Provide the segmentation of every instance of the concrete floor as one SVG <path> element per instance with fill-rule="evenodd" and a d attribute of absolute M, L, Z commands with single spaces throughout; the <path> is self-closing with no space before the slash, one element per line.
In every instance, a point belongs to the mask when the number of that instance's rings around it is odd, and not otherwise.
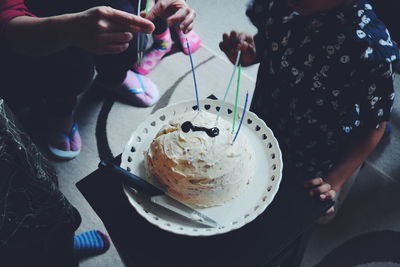
<path fill-rule="evenodd" d="M 248 33 L 252 35 L 256 33 L 256 28 L 251 23 L 245 14 L 246 8 L 248 1 L 244 0 L 187 0 L 187 3 L 196 11 L 197 17 L 194 26 L 194 30 L 202 37 L 203 44 L 225 60 L 226 60 L 225 53 L 221 52 L 218 45 L 222 38 L 223 33 L 228 33 L 233 30 Z M 243 73 L 247 74 L 255 80 L 257 72 L 258 65 L 247 67 L 248 68 L 243 68 Z"/>

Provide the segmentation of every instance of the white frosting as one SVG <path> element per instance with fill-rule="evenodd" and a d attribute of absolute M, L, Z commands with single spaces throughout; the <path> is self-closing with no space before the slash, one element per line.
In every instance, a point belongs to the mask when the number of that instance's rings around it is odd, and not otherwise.
<path fill-rule="evenodd" d="M 154 139 L 145 155 L 146 165 L 149 171 L 166 189 L 171 196 L 186 203 L 199 207 L 208 207 L 222 204 L 240 194 L 246 187 L 254 173 L 255 160 L 254 151 L 242 131 L 232 146 L 233 135 L 231 131 L 231 124 L 220 117 L 216 126 L 216 115 L 203 111 L 193 111 L 178 116 L 171 120 L 168 125 L 164 126 Z M 189 120 L 195 126 L 210 128 L 217 126 L 219 130 L 219 135 L 215 137 L 209 137 L 205 131 L 195 131 L 183 132 L 180 125 Z"/>

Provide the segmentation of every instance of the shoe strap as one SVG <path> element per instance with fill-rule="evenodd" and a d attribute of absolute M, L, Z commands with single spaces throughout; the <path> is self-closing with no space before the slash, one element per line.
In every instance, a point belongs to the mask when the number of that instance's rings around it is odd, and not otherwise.
<path fill-rule="evenodd" d="M 56 135 L 61 138 L 66 142 L 70 142 L 70 137 L 67 135 L 63 133 L 59 132 L 57 132 Z"/>
<path fill-rule="evenodd" d="M 71 129 L 69 136 L 70 139 L 72 139 L 75 134 L 78 130 L 78 126 L 77 123 L 74 123 Z"/>
<path fill-rule="evenodd" d="M 65 141 L 69 142 L 73 137 L 78 130 L 78 126 L 77 123 L 74 123 L 72 126 L 72 127 L 69 134 L 68 135 L 61 132 L 57 132 L 56 134 L 60 137 L 64 139 L 64 141 Z"/>

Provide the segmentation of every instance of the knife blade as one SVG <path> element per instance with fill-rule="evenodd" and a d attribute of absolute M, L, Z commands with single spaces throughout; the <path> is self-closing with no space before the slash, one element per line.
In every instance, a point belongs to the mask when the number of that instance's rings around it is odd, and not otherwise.
<path fill-rule="evenodd" d="M 211 227 L 217 228 L 221 227 L 216 221 L 202 213 L 179 201 L 166 194 L 163 190 L 157 187 L 138 176 L 110 162 L 106 161 L 100 161 L 99 168 L 116 177 L 120 179 L 122 183 L 148 196 L 151 202 L 163 207 L 173 212 L 191 220 L 206 226 Z"/>

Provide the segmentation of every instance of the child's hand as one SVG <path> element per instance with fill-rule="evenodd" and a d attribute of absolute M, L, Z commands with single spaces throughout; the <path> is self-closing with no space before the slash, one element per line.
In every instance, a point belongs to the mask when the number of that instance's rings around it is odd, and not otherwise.
<path fill-rule="evenodd" d="M 232 63 L 235 64 L 236 59 L 238 51 L 241 50 L 241 55 L 239 63 L 243 66 L 249 66 L 256 63 L 256 51 L 254 41 L 252 36 L 243 33 L 239 33 L 233 30 L 230 34 L 224 33 L 222 42 L 220 42 L 219 47 L 227 56 Z"/>
<path fill-rule="evenodd" d="M 77 46 L 83 48 L 96 54 L 111 54 L 120 53 L 127 49 L 133 37 L 133 32 L 151 33 L 154 29 L 154 24 L 147 19 L 105 6 L 95 7 L 79 13 L 75 13 L 71 15 L 66 15 L 68 19 L 66 25 L 68 29 L 62 32 L 66 37 L 71 45 Z"/>
<path fill-rule="evenodd" d="M 162 18 L 166 20 L 168 26 L 173 26 L 171 25 L 179 24 L 181 30 L 185 33 L 187 33 L 191 31 L 193 27 L 193 22 L 196 16 L 196 14 L 194 10 L 188 7 L 188 6 L 184 0 L 157 0 L 154 6 L 150 10 L 146 18 L 152 20 L 157 16 Z"/>
<path fill-rule="evenodd" d="M 322 178 L 313 178 L 315 179 L 311 179 L 304 183 L 304 187 L 308 189 L 309 189 L 309 194 L 311 197 L 318 196 L 318 198 L 322 201 L 324 201 L 328 199 L 332 199 L 336 196 L 336 192 L 329 183 L 325 182 Z M 335 211 L 334 207 L 332 207 L 326 211 L 326 215 L 331 214 L 335 212 Z"/>

